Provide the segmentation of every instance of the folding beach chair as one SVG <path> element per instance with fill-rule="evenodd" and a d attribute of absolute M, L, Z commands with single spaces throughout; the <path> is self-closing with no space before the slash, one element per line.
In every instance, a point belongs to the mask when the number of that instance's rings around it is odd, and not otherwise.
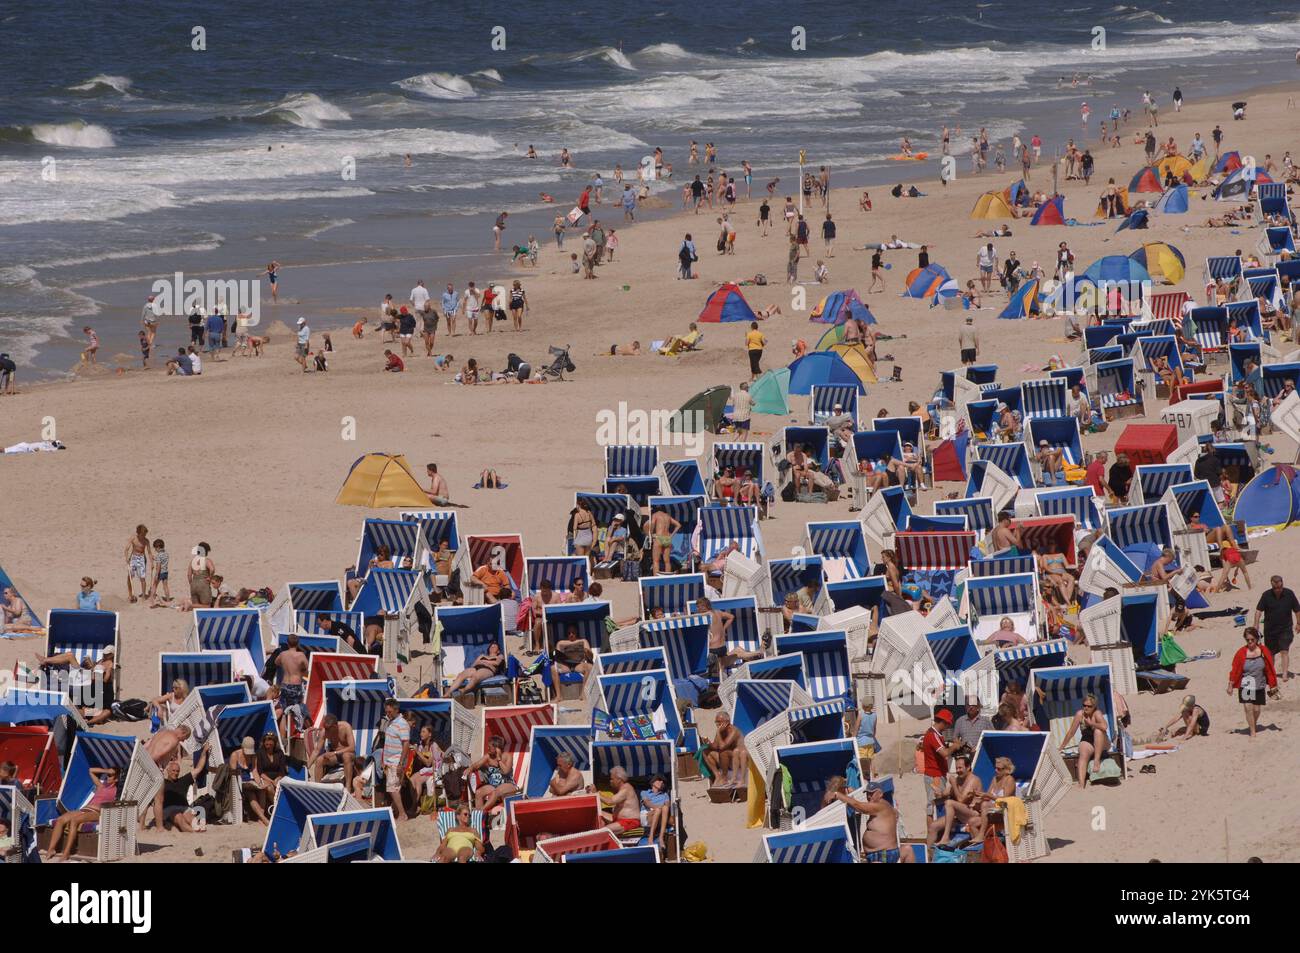
<path fill-rule="evenodd" d="M 543 834 L 559 836 L 586 833 L 603 826 L 600 799 L 596 794 L 579 793 L 563 797 L 515 798 L 510 800 L 506 811 L 504 840 L 517 854 L 522 851 L 535 849 L 538 835 Z"/>
<path fill-rule="evenodd" d="M 260 675 L 265 665 L 266 657 L 261 628 L 261 615 L 258 610 L 247 608 L 194 608 L 193 623 L 186 637 L 185 648 L 187 652 L 212 651 L 229 653 L 237 669 L 249 675 Z"/>
<path fill-rule="evenodd" d="M 736 551 L 761 564 L 763 560 L 763 545 L 758 523 L 758 508 L 751 506 L 732 506 L 708 505 L 699 508 L 698 515 L 700 525 L 699 548 L 701 562 L 707 564 L 713 561 L 723 549 L 728 549 L 733 542 L 739 547 Z"/>
<path fill-rule="evenodd" d="M 1082 486 L 1042 490 L 1035 495 L 1035 505 L 1038 515 L 1046 517 L 1073 516 L 1077 532 L 1094 532 L 1104 526 L 1103 514 L 1104 500 L 1097 497 L 1093 488 L 1086 484 Z"/>
<path fill-rule="evenodd" d="M 810 392 L 808 424 L 813 425 L 824 425 L 826 420 L 835 415 L 835 407 L 840 406 L 840 414 L 850 415 L 855 423 L 859 420 L 858 387 L 851 385 L 812 385 Z"/>
<path fill-rule="evenodd" d="M 228 652 L 201 651 L 197 652 L 159 652 L 159 694 L 169 693 L 176 679 L 184 680 L 192 690 L 201 686 L 230 683 L 233 679 L 234 663 L 232 654 Z"/>
<path fill-rule="evenodd" d="M 670 461 L 662 460 L 659 469 L 661 484 L 670 496 L 702 496 L 706 494 L 705 481 L 698 462 L 692 459 Z"/>
<path fill-rule="evenodd" d="M 811 707 L 815 702 L 797 682 L 790 680 L 746 679 L 736 682 L 732 706 L 728 716 L 745 737 L 766 722 L 792 708 Z"/>
<path fill-rule="evenodd" d="M 1005 756 L 1014 764 L 1013 776 L 1016 784 L 1016 795 L 1024 802 L 1027 816 L 1025 825 L 1014 838 L 1004 830 L 1004 837 L 1009 860 L 1014 863 L 1031 861 L 1050 853 L 1049 841 L 1041 821 L 1070 789 L 1073 783 L 1064 761 L 1047 732 L 985 731 L 978 742 L 970 768 L 986 790 L 993 781 L 996 771 L 995 761 Z"/>
<path fill-rule="evenodd" d="M 308 658 L 308 676 L 305 696 L 306 720 L 315 725 L 324 712 L 324 686 L 328 682 L 371 680 L 377 677 L 379 668 L 379 656 L 361 655 L 354 653 L 335 653 L 313 652 Z"/>
<path fill-rule="evenodd" d="M 312 815 L 328 815 L 346 811 L 363 810 L 363 806 L 344 789 L 343 785 L 311 782 L 283 778 L 278 784 L 270 820 L 263 842 L 263 852 L 270 856 L 277 854 L 287 856 L 290 852 L 310 849 L 308 821 Z"/>
<path fill-rule="evenodd" d="M 668 782 L 667 792 L 670 798 L 670 818 L 666 839 L 666 859 L 676 859 L 680 853 L 679 839 L 681 811 L 674 747 L 669 741 L 607 741 L 595 740 L 592 744 L 594 782 L 598 792 L 609 793 L 612 789 L 609 779 L 613 768 L 622 767 L 638 794 L 646 789 L 654 775 L 662 775 Z M 617 835 L 626 846 L 654 846 L 643 844 L 645 833 L 643 828 Z M 571 859 L 587 861 L 600 854 L 584 854 Z"/>
<path fill-rule="evenodd" d="M 590 747 L 592 733 L 588 725 L 534 725 L 531 730 L 531 736 L 527 751 L 524 775 L 525 781 L 521 788 L 525 798 L 541 798 L 547 796 L 550 782 L 557 768 L 557 759 L 560 754 L 566 754 L 573 759 L 574 768 L 582 777 L 585 784 L 591 784 L 591 768 Z"/>
<path fill-rule="evenodd" d="M 473 606 L 438 606 L 435 610 L 436 621 L 440 628 L 441 654 L 436 669 L 438 682 L 446 689 L 458 674 L 470 668 L 477 657 L 486 653 L 492 643 L 498 643 L 503 660 L 506 654 L 502 603 Z M 490 698 L 497 703 L 506 703 L 511 700 L 507 676 L 503 673 L 491 676 L 481 682 L 475 692 L 475 698 L 486 702 Z"/>
<path fill-rule="evenodd" d="M 788 817 L 790 827 L 798 829 L 810 818 L 819 813 L 828 777 L 839 776 L 847 778 L 851 787 L 856 787 L 859 774 L 859 753 L 854 739 L 845 738 L 836 740 L 779 746 L 774 749 L 775 767 L 784 769 L 790 776 L 790 802 L 785 804 L 782 785 L 769 790 L 769 797 L 780 818 L 780 828 L 785 830 Z"/>
<path fill-rule="evenodd" d="M 387 861 L 400 861 L 404 859 L 391 807 L 383 807 L 308 815 L 306 832 L 307 838 L 306 850 L 316 849 L 363 835 L 371 837 L 372 855 Z"/>
<path fill-rule="evenodd" d="M 777 636 L 774 642 L 777 655 L 799 653 L 803 656 L 807 690 L 816 702 L 842 698 L 852 702 L 854 696 L 846 632 L 838 630 L 820 630 L 815 632 Z"/>
<path fill-rule="evenodd" d="M 967 579 L 965 590 L 966 605 L 973 635 L 981 643 L 1000 627 L 1001 618 L 1010 617 L 1017 631 L 1029 641 L 1043 638 L 1044 621 L 1042 617 L 1037 574 L 1033 573 Z"/>
<path fill-rule="evenodd" d="M 962 678 L 964 695 L 968 698 L 978 698 L 984 714 L 991 717 L 996 713 L 1000 698 L 1010 684 L 1014 682 L 1023 688 L 1027 683 L 1029 672 L 1037 668 L 1050 668 L 1068 664 L 1068 651 L 1070 643 L 1063 638 L 1036 642 L 992 651 L 966 670 Z"/>
<path fill-rule="evenodd" d="M 912 511 L 904 487 L 893 486 L 881 490 L 863 501 L 860 520 L 867 541 L 875 552 L 894 548 L 893 535 L 905 528 Z"/>
<path fill-rule="evenodd" d="M 1033 669 L 1029 674 L 1026 695 L 1031 701 L 1031 713 L 1038 728 L 1050 732 L 1052 745 L 1059 748 L 1085 696 L 1092 693 L 1096 698 L 1098 707 L 1107 721 L 1110 746 L 1107 756 L 1119 765 L 1121 781 L 1124 775 L 1124 739 L 1116 717 L 1112 692 L 1113 681 L 1109 664 Z M 1063 752 L 1068 768 L 1077 755 L 1079 736 L 1077 731 L 1070 744 Z"/>
<path fill-rule="evenodd" d="M 700 495 L 689 495 L 670 497 L 650 497 L 648 503 L 651 515 L 658 512 L 665 512 L 681 526 L 672 536 L 670 563 L 687 569 L 692 561 L 693 538 L 698 522 L 699 511 L 707 502 L 707 497 Z M 652 546 L 652 541 L 647 539 L 646 546 Z M 655 575 L 660 570 L 655 566 Z"/>
<path fill-rule="evenodd" d="M 589 560 L 582 556 L 549 557 L 530 557 L 526 559 L 527 576 L 529 587 L 528 596 L 536 597 L 539 592 L 542 581 L 547 581 L 558 595 L 566 598 L 572 593 L 575 583 L 581 580 L 585 592 L 590 583 Z"/>
<path fill-rule="evenodd" d="M 675 576 L 643 577 L 638 580 L 643 619 L 650 619 L 654 609 L 662 609 L 665 615 L 669 616 L 685 612 L 689 604 L 706 594 L 704 574 L 696 573 Z"/>
<path fill-rule="evenodd" d="M 861 523 L 856 520 L 812 522 L 806 524 L 805 544 L 807 551 L 822 558 L 823 571 L 829 581 L 840 581 L 857 579 L 871 575 L 872 564 Z"/>
<path fill-rule="evenodd" d="M 79 660 L 89 658 L 97 664 L 111 650 L 115 661 L 112 686 L 108 686 L 111 700 L 117 697 L 120 686 L 120 672 L 121 648 L 119 640 L 119 618 L 117 612 L 64 609 L 51 609 L 47 614 L 45 648 L 46 657 L 69 653 Z M 55 689 L 67 688 L 70 665 L 49 665 L 44 668 L 45 686 Z"/>
<path fill-rule="evenodd" d="M 621 849 L 621 843 L 612 832 L 604 828 L 596 830 L 548 838 L 535 841 L 535 852 L 532 858 L 532 863 L 561 863 L 566 857 L 597 852 L 614 851 Z"/>

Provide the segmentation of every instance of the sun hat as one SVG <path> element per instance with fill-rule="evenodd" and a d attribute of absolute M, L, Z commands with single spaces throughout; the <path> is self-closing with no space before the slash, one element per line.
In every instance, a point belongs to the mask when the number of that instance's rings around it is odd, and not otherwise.
<path fill-rule="evenodd" d="M 247 736 L 243 738 L 241 745 L 242 750 L 245 755 L 254 755 L 256 748 L 254 739 L 250 736 Z"/>

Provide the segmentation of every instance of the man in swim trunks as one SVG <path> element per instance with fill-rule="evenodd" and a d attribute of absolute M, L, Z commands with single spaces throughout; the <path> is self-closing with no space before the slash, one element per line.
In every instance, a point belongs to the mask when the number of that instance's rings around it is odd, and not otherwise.
<path fill-rule="evenodd" d="M 299 646 L 299 638 L 297 633 L 289 633 L 286 647 L 276 658 L 276 667 L 279 672 L 280 700 L 283 713 L 289 717 L 305 717 L 305 685 L 308 669 L 308 657 Z"/>
<path fill-rule="evenodd" d="M 131 603 L 138 601 L 134 591 L 132 580 L 138 578 L 140 582 L 140 599 L 149 596 L 148 581 L 151 575 L 152 552 L 147 527 L 143 525 L 138 525 L 134 534 L 128 541 L 124 554 L 128 567 L 128 595 Z"/>
<path fill-rule="evenodd" d="M 573 758 L 568 752 L 561 752 L 556 759 L 556 769 L 548 784 L 547 791 L 548 795 L 560 797 L 578 793 L 584 790 L 593 790 L 592 786 L 584 784 L 583 776 L 575 767 Z"/>
<path fill-rule="evenodd" d="M 321 733 L 308 760 L 307 766 L 314 781 L 321 781 L 341 769 L 346 790 L 351 791 L 356 754 L 354 729 L 348 722 L 342 721 L 332 714 L 327 714 L 323 719 Z"/>
<path fill-rule="evenodd" d="M 901 861 L 897 834 L 898 820 L 898 811 L 885 799 L 883 787 L 872 787 L 866 801 L 860 801 L 838 790 L 832 796 L 853 810 L 865 816 L 866 820 L 862 835 L 862 846 L 866 863 L 897 863 Z"/>
<path fill-rule="evenodd" d="M 711 600 L 706 597 L 700 597 L 696 603 L 698 613 L 708 613 L 710 617 L 709 640 L 709 653 L 718 659 L 719 671 L 721 675 L 729 665 L 764 657 L 762 652 L 739 649 L 729 649 L 726 642 L 726 636 L 735 621 L 735 614 L 713 607 Z"/>
<path fill-rule="evenodd" d="M 994 552 L 1010 548 L 1009 555 L 1015 556 L 1028 551 L 1025 546 L 1020 528 L 1012 524 L 1012 512 L 1004 511 L 999 515 L 998 522 L 992 533 L 992 543 Z"/>
<path fill-rule="evenodd" d="M 716 735 L 705 747 L 703 754 L 707 766 L 713 777 L 712 787 L 733 789 L 746 786 L 748 755 L 741 732 L 732 722 L 725 712 L 720 711 L 715 716 Z"/>
<path fill-rule="evenodd" d="M 438 473 L 437 463 L 428 463 L 426 467 L 426 474 L 430 480 L 430 486 L 426 493 L 433 504 L 441 506 L 450 505 L 449 488 L 445 478 Z"/>
<path fill-rule="evenodd" d="M 639 804 L 636 792 L 628 778 L 627 772 L 621 767 L 615 766 L 610 773 L 610 781 L 614 790 L 612 795 L 603 796 L 604 805 L 611 815 L 610 822 L 605 825 L 607 829 L 617 834 L 632 831 L 641 828 Z"/>
<path fill-rule="evenodd" d="M 651 514 L 649 522 L 649 531 L 652 538 L 652 575 L 661 572 L 668 574 L 672 572 L 671 560 L 673 535 L 681 530 L 681 524 L 664 510 L 658 510 Z"/>

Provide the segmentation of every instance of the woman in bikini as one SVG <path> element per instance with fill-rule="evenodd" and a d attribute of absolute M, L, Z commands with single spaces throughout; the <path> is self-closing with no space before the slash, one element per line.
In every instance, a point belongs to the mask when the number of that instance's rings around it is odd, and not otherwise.
<path fill-rule="evenodd" d="M 715 496 L 720 503 L 726 504 L 731 502 L 735 496 L 737 481 L 735 477 L 734 468 L 728 466 L 719 477 L 715 480 L 714 487 Z"/>
<path fill-rule="evenodd" d="M 1101 759 L 1110 750 L 1109 727 L 1105 716 L 1099 709 L 1097 697 L 1090 693 L 1085 696 L 1082 707 L 1076 714 L 1059 746 L 1062 751 L 1067 750 L 1077 730 L 1080 736 L 1077 758 L 1077 779 L 1080 787 L 1086 786 L 1089 765 L 1090 761 L 1094 771 L 1100 770 Z"/>
<path fill-rule="evenodd" d="M 1068 569 L 1065 555 L 1061 553 L 1048 553 L 1039 556 L 1039 564 L 1043 582 L 1052 587 L 1062 600 L 1063 604 L 1068 605 L 1074 601 L 1078 583 Z"/>
<path fill-rule="evenodd" d="M 471 826 L 471 811 L 468 806 L 462 805 L 455 811 L 456 825 L 448 830 L 442 838 L 434 856 L 434 861 L 438 863 L 469 863 L 476 855 L 481 856 L 487 852 L 480 833 Z"/>
<path fill-rule="evenodd" d="M 506 661 L 499 642 L 491 642 L 485 652 L 476 657 L 470 667 L 456 676 L 449 685 L 446 697 L 452 697 L 458 693 L 473 693 L 480 684 L 488 679 L 504 672 Z"/>
<path fill-rule="evenodd" d="M 511 756 L 505 752 L 505 740 L 500 736 L 493 736 L 489 741 L 487 753 L 470 766 L 469 771 L 479 773 L 480 783 L 475 793 L 476 809 L 487 811 L 510 795 L 517 793 L 519 789 L 512 776 L 513 766 Z"/>
<path fill-rule="evenodd" d="M 575 555 L 585 556 L 589 555 L 594 544 L 596 524 L 585 500 L 580 497 L 576 503 L 577 510 L 573 518 L 573 546 Z"/>
<path fill-rule="evenodd" d="M 89 772 L 94 788 L 90 801 L 85 808 L 64 813 L 54 823 L 46 856 L 47 860 L 54 861 L 58 853 L 60 840 L 66 835 L 66 844 L 58 860 L 69 860 L 77 840 L 77 836 L 83 824 L 98 821 L 104 805 L 118 799 L 119 769 L 115 767 L 101 768 L 91 767 Z"/>

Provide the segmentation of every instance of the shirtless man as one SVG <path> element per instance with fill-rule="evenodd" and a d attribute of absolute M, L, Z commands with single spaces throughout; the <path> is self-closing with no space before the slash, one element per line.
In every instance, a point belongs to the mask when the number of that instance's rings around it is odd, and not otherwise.
<path fill-rule="evenodd" d="M 1009 548 L 1015 550 L 1009 555 L 1018 555 L 1028 552 L 1023 541 L 1021 529 L 1012 523 L 1012 512 L 1005 511 L 999 515 L 998 522 L 992 532 L 992 544 L 994 553 Z"/>
<path fill-rule="evenodd" d="M 949 782 L 943 795 L 944 817 L 928 821 L 927 842 L 933 846 L 937 839 L 939 843 L 946 844 L 950 841 L 955 823 L 964 822 L 973 841 L 978 841 L 982 824 L 980 812 L 982 785 L 978 778 L 970 769 L 970 756 L 962 754 L 954 757 L 955 775 Z"/>
<path fill-rule="evenodd" d="M 159 768 L 165 770 L 169 763 L 178 757 L 183 742 L 192 735 L 190 727 L 183 725 L 177 728 L 164 728 L 155 733 L 145 744 L 145 751 Z M 157 818 L 162 818 L 162 793 L 161 788 L 155 798 L 154 810 Z M 145 829 L 145 821 L 143 815 L 140 819 L 141 829 Z"/>
<path fill-rule="evenodd" d="M 19 626 L 24 626 L 29 611 L 27 605 L 14 588 L 6 586 L 0 596 L 0 632 L 12 631 L 10 627 Z"/>
<path fill-rule="evenodd" d="M 1037 459 L 1042 469 L 1045 484 L 1054 485 L 1057 481 L 1057 477 L 1062 471 L 1063 451 L 1052 447 L 1046 440 L 1040 440 L 1037 452 Z M 1050 482 L 1045 478 L 1050 477 Z"/>
<path fill-rule="evenodd" d="M 729 665 L 764 657 L 762 652 L 739 649 L 728 650 L 726 636 L 736 619 L 733 613 L 713 607 L 711 600 L 705 596 L 696 601 L 697 610 L 702 613 L 708 613 L 710 617 L 709 640 L 709 653 L 718 659 L 719 674 L 724 673 Z"/>
<path fill-rule="evenodd" d="M 791 467 L 791 476 L 794 482 L 796 495 L 800 492 L 801 487 L 806 487 L 806 492 L 813 493 L 814 485 L 811 473 L 809 456 L 801 446 L 796 446 L 787 453 L 786 458 Z"/>
<path fill-rule="evenodd" d="M 297 633 L 290 633 L 287 637 L 286 647 L 276 658 L 276 667 L 279 673 L 280 701 L 282 712 L 286 718 L 297 715 L 305 718 L 305 693 L 308 668 L 308 656 L 299 646 L 299 639 Z M 289 710 L 296 709 L 295 713 Z"/>
<path fill-rule="evenodd" d="M 431 503 L 441 506 L 450 505 L 450 497 L 448 484 L 443 476 L 439 474 L 436 463 L 428 463 L 426 467 L 426 473 L 430 480 L 430 486 L 426 493 Z"/>
<path fill-rule="evenodd" d="M 636 791 L 629 781 L 626 771 L 621 767 L 615 766 L 610 773 L 610 781 L 614 792 L 605 799 L 605 808 L 611 813 L 611 819 L 605 828 L 617 834 L 641 828 L 639 803 Z"/>
<path fill-rule="evenodd" d="M 140 581 L 140 599 L 149 596 L 148 582 L 152 572 L 152 551 L 146 525 L 138 525 L 134 535 L 129 538 L 124 554 L 128 569 L 128 594 L 131 604 L 137 601 L 132 582 L 137 577 Z"/>
<path fill-rule="evenodd" d="M 672 569 L 671 560 L 673 535 L 681 530 L 681 524 L 664 510 L 657 510 L 650 515 L 648 530 L 652 540 L 652 575 L 661 572 L 671 575 Z"/>
<path fill-rule="evenodd" d="M 719 711 L 715 716 L 716 734 L 704 749 L 704 760 L 713 776 L 713 788 L 745 788 L 749 760 L 742 733 L 731 721 L 727 713 Z"/>
<path fill-rule="evenodd" d="M 566 752 L 562 752 L 556 758 L 556 769 L 548 783 L 547 794 L 560 797 L 577 793 L 584 790 L 591 791 L 593 787 L 585 784 L 581 773 L 576 769 L 572 756 Z"/>
<path fill-rule="evenodd" d="M 837 789 L 831 796 L 866 817 L 862 834 L 862 846 L 866 863 L 897 863 L 901 861 L 897 832 L 898 812 L 885 798 L 883 787 L 872 787 L 866 801 L 860 801 Z"/>
<path fill-rule="evenodd" d="M 326 775 L 340 768 L 343 770 L 345 790 L 351 790 L 356 757 L 354 729 L 348 722 L 342 721 L 332 714 L 327 714 L 323 719 L 321 732 L 309 757 L 307 766 L 314 781 L 322 781 Z"/>
<path fill-rule="evenodd" d="M 1142 578 L 1142 582 L 1152 582 L 1157 584 L 1168 585 L 1175 575 L 1173 568 L 1176 559 L 1173 549 L 1165 548 L 1158 559 L 1154 561 Z"/>

